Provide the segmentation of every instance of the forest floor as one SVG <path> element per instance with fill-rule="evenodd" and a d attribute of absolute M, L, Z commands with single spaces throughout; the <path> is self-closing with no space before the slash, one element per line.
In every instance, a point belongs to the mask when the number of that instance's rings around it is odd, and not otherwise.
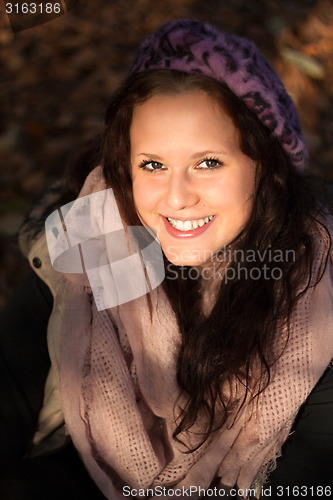
<path fill-rule="evenodd" d="M 323 177 L 329 183 L 333 183 L 333 9 L 332 0 L 109 0 L 81 1 L 68 13 L 45 24 L 13 33 L 2 2 L 0 17 L 0 91 L 2 105 L 0 113 L 0 309 L 27 271 L 28 267 L 17 246 L 16 235 L 24 216 L 46 186 L 62 175 L 69 158 L 79 150 L 81 145 L 101 130 L 103 117 L 110 95 L 122 80 L 140 41 L 162 23 L 180 17 L 191 17 L 208 21 L 225 30 L 252 39 L 277 70 L 300 112 L 304 134 L 310 153 L 309 172 Z"/>

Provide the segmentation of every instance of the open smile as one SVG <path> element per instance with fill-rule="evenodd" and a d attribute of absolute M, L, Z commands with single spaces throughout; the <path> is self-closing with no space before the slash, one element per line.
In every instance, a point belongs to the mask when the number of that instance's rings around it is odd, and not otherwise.
<path fill-rule="evenodd" d="M 166 217 L 163 216 L 165 223 L 166 228 L 169 234 L 173 236 L 178 238 L 199 236 L 201 234 L 207 229 L 214 220 L 215 215 L 211 215 L 203 218 L 197 219 L 185 219 L 183 220 Z"/>
<path fill-rule="evenodd" d="M 213 214 L 204 218 L 192 220 L 178 220 L 170 218 L 166 218 L 172 226 L 176 229 L 180 231 L 189 231 L 199 228 L 197 227 L 202 227 L 214 218 Z"/>

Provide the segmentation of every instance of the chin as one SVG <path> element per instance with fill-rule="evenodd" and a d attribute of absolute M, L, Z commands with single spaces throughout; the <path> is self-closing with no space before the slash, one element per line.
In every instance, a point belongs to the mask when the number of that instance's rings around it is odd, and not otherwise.
<path fill-rule="evenodd" d="M 187 266 L 190 267 L 198 267 L 203 264 L 202 263 L 197 261 L 177 260 L 176 261 L 174 260 L 172 261 L 168 259 L 171 263 L 179 267 Z"/>

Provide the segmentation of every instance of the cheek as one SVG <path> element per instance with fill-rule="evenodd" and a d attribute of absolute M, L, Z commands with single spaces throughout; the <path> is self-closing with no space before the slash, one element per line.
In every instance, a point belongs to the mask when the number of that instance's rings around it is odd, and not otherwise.
<path fill-rule="evenodd" d="M 138 213 L 143 214 L 148 213 L 152 211 L 156 208 L 157 200 L 157 195 L 156 190 L 151 184 L 150 180 L 140 176 L 133 179 L 132 185 L 134 202 Z"/>
<path fill-rule="evenodd" d="M 245 168 L 241 168 L 235 177 L 229 179 L 229 183 L 227 187 L 229 192 L 235 203 L 239 203 L 240 205 L 247 204 L 248 201 L 253 199 L 255 188 L 255 168 L 251 165 L 246 165 Z"/>
<path fill-rule="evenodd" d="M 231 179 L 224 179 L 223 183 L 215 185 L 214 189 L 210 190 L 208 198 L 210 202 L 216 209 L 220 209 L 226 216 L 227 212 L 229 216 L 239 216 L 242 214 L 246 215 L 250 212 L 252 207 L 254 194 L 254 186 L 253 179 L 246 179 L 246 183 L 241 179 L 229 178 Z"/>
<path fill-rule="evenodd" d="M 145 192 L 144 188 L 144 184 L 138 180 L 134 179 L 132 183 L 133 197 L 136 208 L 138 211 L 142 211 L 143 208 L 145 204 L 145 199 L 144 192 Z"/>
<path fill-rule="evenodd" d="M 248 183 L 240 185 L 236 195 L 235 196 L 235 200 L 237 200 L 235 203 L 239 209 L 237 211 L 235 205 L 235 217 L 239 219 L 239 221 L 243 226 L 247 222 L 251 214 L 253 206 L 254 198 L 254 184 L 249 181 Z"/>

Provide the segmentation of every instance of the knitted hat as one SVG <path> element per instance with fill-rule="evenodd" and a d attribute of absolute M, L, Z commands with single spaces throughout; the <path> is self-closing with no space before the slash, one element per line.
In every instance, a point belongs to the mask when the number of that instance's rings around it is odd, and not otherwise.
<path fill-rule="evenodd" d="M 163 24 L 157 31 L 146 38 L 141 44 L 129 74 L 157 69 L 177 70 L 193 74 L 201 74 L 214 79 L 227 85 L 234 94 L 239 97 L 280 142 L 297 170 L 302 171 L 305 167 L 307 156 L 307 150 L 302 136 L 299 118 L 295 107 L 276 73 L 262 56 L 254 44 L 246 39 L 219 31 L 208 23 L 189 19 L 180 19 Z"/>

